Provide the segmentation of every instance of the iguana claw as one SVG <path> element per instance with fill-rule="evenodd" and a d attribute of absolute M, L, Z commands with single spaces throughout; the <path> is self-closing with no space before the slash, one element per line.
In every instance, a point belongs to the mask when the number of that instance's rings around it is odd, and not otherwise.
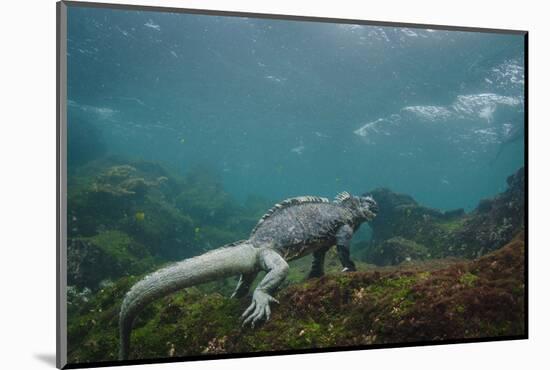
<path fill-rule="evenodd" d="M 243 319 L 243 327 L 250 323 L 253 329 L 256 323 L 263 320 L 267 321 L 270 317 L 271 311 L 269 304 L 271 302 L 279 303 L 279 301 L 274 298 L 267 293 L 261 290 L 256 289 L 253 294 L 252 301 L 250 305 L 241 316 L 241 319 Z"/>

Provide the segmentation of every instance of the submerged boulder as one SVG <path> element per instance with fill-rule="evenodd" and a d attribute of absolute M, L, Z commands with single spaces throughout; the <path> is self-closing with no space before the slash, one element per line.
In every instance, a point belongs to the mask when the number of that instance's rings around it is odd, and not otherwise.
<path fill-rule="evenodd" d="M 445 256 L 449 240 L 450 232 L 458 227 L 464 218 L 464 210 L 460 209 L 445 212 L 420 205 L 410 196 L 393 192 L 385 188 L 379 188 L 370 192 L 379 205 L 380 210 L 377 216 L 370 224 L 372 231 L 371 241 L 363 244 L 367 261 L 378 264 L 399 264 L 408 258 L 415 259 L 432 257 L 436 258 Z"/>
<path fill-rule="evenodd" d="M 475 258 L 501 247 L 524 227 L 525 189 L 524 169 L 522 168 L 507 179 L 508 187 L 506 191 L 490 199 L 483 199 L 473 212 L 466 214 L 463 209 L 443 211 L 426 207 L 419 204 L 410 196 L 396 193 L 384 188 L 376 189 L 370 192 L 379 205 L 380 211 L 378 215 L 370 224 L 372 231 L 372 241 L 359 245 L 367 252 L 358 254 L 366 256 L 367 261 L 379 264 L 402 263 L 401 258 L 393 259 L 393 253 L 399 254 L 403 247 L 399 247 L 394 238 L 402 238 L 425 247 L 427 251 L 426 256 L 434 258 L 441 258 L 449 256 L 468 258 Z"/>
<path fill-rule="evenodd" d="M 187 289 L 153 303 L 137 318 L 132 335 L 131 359 L 136 359 L 204 355 L 226 353 L 242 353 L 365 345 L 394 344 L 423 341 L 441 342 L 460 339 L 476 339 L 490 337 L 519 337 L 525 335 L 524 239 L 522 233 L 503 248 L 474 261 L 454 263 L 435 269 L 419 269 L 414 267 L 386 268 L 362 272 L 328 274 L 324 277 L 290 285 L 281 289 L 275 296 L 281 303 L 273 307 L 271 319 L 256 330 L 243 329 L 239 317 L 250 303 L 249 297 L 238 300 L 216 293 L 205 293 L 196 287 Z M 124 278 L 88 297 L 80 315 L 69 318 L 69 358 L 71 362 L 80 363 L 116 360 L 118 345 L 118 310 L 125 293 L 135 280 Z"/>
<path fill-rule="evenodd" d="M 398 230 L 402 229 L 404 221 L 411 215 L 413 208 L 420 206 L 411 196 L 394 192 L 386 188 L 378 188 L 368 193 L 376 200 L 379 208 L 378 215 L 370 223 L 373 233 L 372 238 L 378 240 L 385 240 L 397 235 L 405 235 L 407 231 L 406 227 L 401 234 L 398 234 Z"/>
<path fill-rule="evenodd" d="M 70 178 L 68 198 L 68 225 L 69 237 L 84 236 L 92 236 L 106 229 L 111 230 L 119 228 L 121 221 L 129 217 L 133 217 L 143 203 L 147 201 L 145 196 L 155 191 L 159 191 L 169 179 L 165 176 L 158 176 L 144 172 L 134 166 L 127 164 L 106 164 L 100 162 L 91 164 Z M 157 200 L 163 197 L 156 196 Z"/>
<path fill-rule="evenodd" d="M 514 174 L 507 178 L 508 189 L 494 198 L 482 200 L 473 212 L 469 214 L 463 226 L 453 234 L 453 240 L 457 253 L 470 258 L 482 255 L 499 248 L 505 244 L 510 238 L 524 228 L 525 222 L 525 172 L 523 166 Z"/>
<path fill-rule="evenodd" d="M 155 261 L 144 246 L 134 240 L 128 235 L 119 231 L 107 231 L 91 237 L 73 238 L 68 240 L 67 275 L 67 282 L 69 286 L 84 288 L 96 289 L 102 281 L 116 279 L 126 275 L 143 273 L 155 265 Z"/>
<path fill-rule="evenodd" d="M 411 240 L 406 239 L 402 237 L 393 237 L 383 242 L 379 247 L 372 250 L 367 255 L 368 260 L 380 266 L 393 265 L 397 265 L 406 261 L 408 262 L 414 260 L 421 260 L 429 257 L 430 255 L 426 247 Z"/>
<path fill-rule="evenodd" d="M 113 197 L 143 197 L 150 188 L 157 187 L 167 181 L 167 177 L 161 176 L 151 179 L 145 179 L 142 175 L 138 173 L 135 167 L 128 165 L 117 165 L 109 168 L 98 176 L 92 186 L 92 191 L 98 193 L 104 193 Z"/>
<path fill-rule="evenodd" d="M 179 211 L 174 207 L 168 203 L 155 199 L 147 198 L 129 208 L 128 212 L 125 216 L 120 218 L 118 224 L 120 229 L 131 235 L 137 240 L 146 245 L 151 254 L 169 260 L 177 260 L 197 254 L 194 238 L 194 224 L 192 219 L 187 215 Z"/>

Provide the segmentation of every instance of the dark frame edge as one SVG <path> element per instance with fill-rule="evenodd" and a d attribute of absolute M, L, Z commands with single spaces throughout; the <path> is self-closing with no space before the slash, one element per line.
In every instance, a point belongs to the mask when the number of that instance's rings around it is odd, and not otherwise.
<path fill-rule="evenodd" d="M 523 62 L 524 78 L 523 92 L 524 104 L 524 114 L 523 123 L 525 132 L 523 136 L 523 147 L 524 153 L 523 157 L 525 172 L 525 176 L 524 191 L 525 195 L 524 214 L 524 218 L 523 222 L 525 226 L 525 265 L 524 278 L 523 276 L 525 287 L 524 297 L 525 305 L 524 309 L 525 325 L 525 337 L 529 340 L 529 32 L 525 32 L 523 39 L 523 52 L 524 58 Z"/>
<path fill-rule="evenodd" d="M 78 363 L 67 364 L 63 369 L 75 369 L 134 365 L 155 364 L 185 362 L 204 361 L 230 359 L 283 356 L 302 354 L 309 354 L 339 352 L 351 352 L 365 350 L 388 349 L 395 349 L 411 347 L 416 347 L 467 344 L 475 344 L 491 342 L 518 340 L 524 340 L 528 339 L 526 335 L 519 335 L 517 336 L 508 336 L 450 340 L 395 343 L 346 347 L 338 347 L 316 348 L 294 350 L 266 351 L 238 353 L 219 354 L 213 355 L 201 355 L 182 357 L 141 359 Z"/>
<path fill-rule="evenodd" d="M 66 86 L 67 76 L 66 50 L 67 28 L 67 6 L 64 1 L 56 2 L 56 306 L 56 367 L 60 369 L 67 365 L 67 331 L 66 262 L 66 162 L 66 116 L 67 90 Z"/>
<path fill-rule="evenodd" d="M 60 157 L 59 149 L 60 145 L 60 132 L 59 128 L 60 114 L 60 54 L 60 31 L 61 3 L 57 2 L 56 5 L 56 367 L 61 368 L 64 364 L 61 363 L 61 345 L 60 314 L 60 293 L 59 289 L 60 281 L 60 270 L 59 266 L 60 258 L 60 237 L 59 233 L 60 221 L 60 196 L 59 177 L 60 173 L 59 169 Z"/>
<path fill-rule="evenodd" d="M 504 29 L 473 27 L 461 26 L 441 25 L 421 23 L 411 23 L 395 21 L 387 21 L 365 20 L 342 18 L 334 18 L 318 16 L 306 16 L 283 14 L 259 13 L 240 11 L 235 11 L 193 8 L 185 8 L 162 6 L 140 5 L 94 2 L 88 2 L 68 0 L 61 1 L 68 6 L 100 8 L 107 8 L 121 10 L 134 10 L 164 12 L 193 14 L 219 16 L 245 17 L 293 21 L 320 22 L 325 23 L 358 24 L 365 25 L 414 28 L 425 28 L 452 31 L 475 32 L 525 35 L 528 31 L 524 30 Z"/>

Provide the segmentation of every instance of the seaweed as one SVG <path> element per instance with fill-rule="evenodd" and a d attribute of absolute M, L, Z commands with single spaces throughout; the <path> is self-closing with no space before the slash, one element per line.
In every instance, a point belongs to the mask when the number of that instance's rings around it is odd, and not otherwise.
<path fill-rule="evenodd" d="M 281 303 L 273 307 L 273 317 L 258 329 L 241 328 L 239 316 L 249 303 L 249 297 L 237 300 L 213 291 L 206 292 L 202 286 L 190 288 L 154 303 L 136 320 L 131 358 L 164 358 L 172 356 L 205 355 L 262 351 L 316 348 L 395 343 L 503 336 L 518 336 L 524 334 L 524 241 L 521 233 L 506 246 L 476 260 L 463 262 L 448 261 L 445 266 L 426 271 L 412 266 L 377 269 L 370 267 L 365 271 L 344 274 L 331 272 L 324 277 L 303 281 L 296 280 L 282 289 L 277 296 Z M 117 350 L 117 328 L 116 315 L 124 291 L 135 278 L 124 278 L 89 299 L 80 315 L 74 315 L 69 324 L 70 362 L 78 362 L 114 360 Z"/>
<path fill-rule="evenodd" d="M 143 245 L 133 239 L 126 233 L 115 230 L 109 230 L 90 237 L 70 238 L 68 247 L 67 272 L 68 284 L 82 288 L 86 287 L 96 289 L 102 281 L 115 279 L 126 275 L 143 273 L 159 263 Z"/>
<path fill-rule="evenodd" d="M 311 256 L 290 262 L 289 276 L 277 294 L 280 304 L 272 306 L 272 318 L 257 329 L 242 328 L 239 318 L 250 302 L 250 298 L 229 299 L 237 278 L 229 278 L 186 289 L 152 303 L 139 316 L 134 324 L 131 358 L 161 358 L 181 356 L 332 347 L 520 335 L 524 335 L 524 244 L 521 229 L 523 215 L 511 216 L 522 203 L 522 174 L 520 170 L 509 182 L 509 189 L 493 199 L 482 202 L 475 211 L 467 214 L 462 210 L 444 212 L 419 205 L 412 197 L 382 189 L 372 192 L 380 207 L 380 213 L 372 224 L 372 239 L 353 245 L 352 254 L 366 258 L 355 262 L 359 272 L 341 273 L 341 266 L 334 248 L 327 253 L 324 277 L 306 280 L 311 264 Z M 246 237 L 271 202 L 256 196 L 239 205 L 225 192 L 218 177 L 199 168 L 183 176 L 173 173 L 157 163 L 109 157 L 89 162 L 69 178 L 68 301 L 68 326 L 69 362 L 80 363 L 116 360 L 118 349 L 118 316 L 122 299 L 130 287 L 147 273 L 173 261 L 180 260 Z M 510 242 L 512 232 L 518 235 Z"/>
<path fill-rule="evenodd" d="M 428 258 L 444 258 L 450 256 L 473 259 L 500 248 L 522 229 L 524 225 L 524 169 L 520 168 L 516 173 L 507 179 L 508 189 L 492 198 L 481 200 L 475 210 L 466 214 L 462 208 L 445 212 L 420 205 L 410 196 L 393 192 L 385 188 L 374 189 L 370 192 L 379 204 L 380 212 L 371 224 L 373 232 L 371 240 L 359 243 L 355 247 L 356 253 L 366 261 L 380 265 L 399 264 L 409 260 L 420 260 Z"/>

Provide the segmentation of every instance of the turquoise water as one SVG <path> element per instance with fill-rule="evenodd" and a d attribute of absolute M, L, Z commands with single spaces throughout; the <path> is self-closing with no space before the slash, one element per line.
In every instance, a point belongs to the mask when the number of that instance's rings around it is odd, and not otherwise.
<path fill-rule="evenodd" d="M 158 161 L 182 174 L 200 166 L 221 177 L 225 191 L 241 202 L 251 195 L 276 200 L 299 195 L 333 196 L 340 191 L 363 193 L 381 186 L 411 195 L 422 204 L 442 209 L 462 208 L 473 209 L 479 200 L 505 190 L 505 178 L 523 165 L 524 91 L 523 36 L 410 28 L 356 25 L 69 7 L 68 12 L 68 90 L 69 172 L 102 154 L 117 154 L 128 158 Z"/>

